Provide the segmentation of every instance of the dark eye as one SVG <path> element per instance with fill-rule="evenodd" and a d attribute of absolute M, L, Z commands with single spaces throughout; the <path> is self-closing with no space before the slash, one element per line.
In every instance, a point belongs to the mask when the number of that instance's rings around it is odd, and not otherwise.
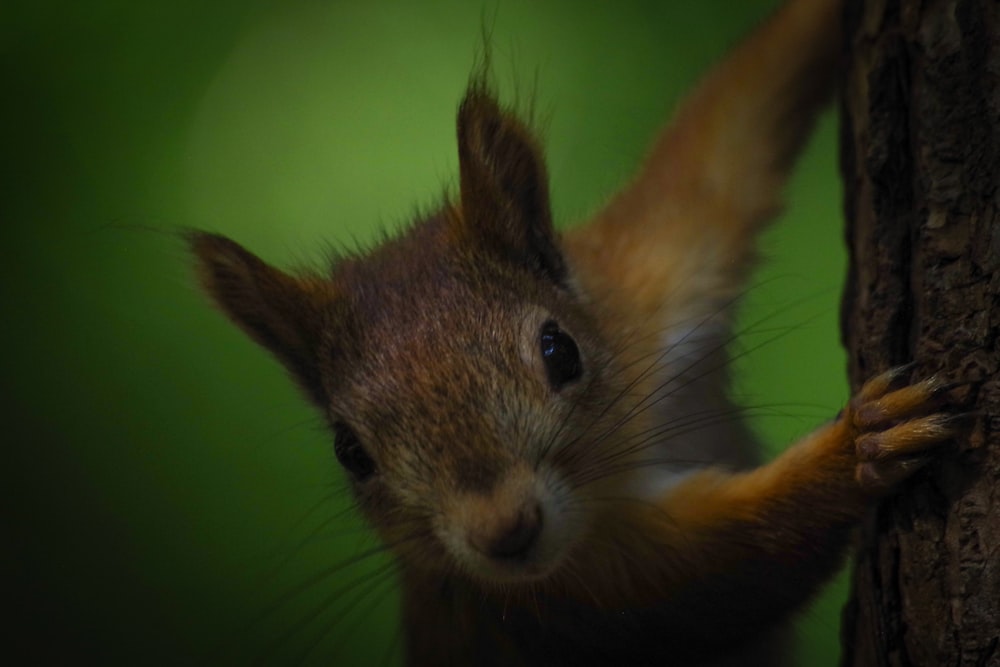
<path fill-rule="evenodd" d="M 553 389 L 558 390 L 564 386 L 578 379 L 582 373 L 582 365 L 577 345 L 571 336 L 560 329 L 557 323 L 550 321 L 543 325 L 540 336 L 540 349 L 545 364 L 549 382 Z"/>
<path fill-rule="evenodd" d="M 376 471 L 374 462 L 364 449 L 356 434 L 348 426 L 338 422 L 334 427 L 334 447 L 336 458 L 344 468 L 358 480 L 362 481 L 371 476 Z"/>

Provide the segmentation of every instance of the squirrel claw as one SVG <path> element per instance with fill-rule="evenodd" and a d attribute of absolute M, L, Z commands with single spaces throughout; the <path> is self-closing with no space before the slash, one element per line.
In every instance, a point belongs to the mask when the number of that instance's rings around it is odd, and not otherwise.
<path fill-rule="evenodd" d="M 858 483 L 867 490 L 872 492 L 888 490 L 910 476 L 925 465 L 933 458 L 929 454 L 881 461 L 875 461 L 862 463 L 857 466 L 855 475 Z"/>
<path fill-rule="evenodd" d="M 915 364 L 909 364 L 892 369 L 869 380 L 850 403 L 847 410 L 851 425 L 855 431 L 854 442 L 857 460 L 856 479 L 864 487 L 871 490 L 886 489 L 911 475 L 930 459 L 927 451 L 955 437 L 965 417 L 940 412 L 948 385 L 937 374 L 912 384 L 899 385 Z"/>

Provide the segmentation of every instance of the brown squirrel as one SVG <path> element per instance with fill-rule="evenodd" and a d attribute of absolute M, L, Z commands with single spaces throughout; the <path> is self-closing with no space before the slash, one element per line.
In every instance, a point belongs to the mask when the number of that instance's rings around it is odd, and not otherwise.
<path fill-rule="evenodd" d="M 474 78 L 457 114 L 460 197 L 370 252 L 336 258 L 330 270 L 293 276 L 270 266 L 226 237 L 198 232 L 189 235 L 203 287 L 226 314 L 283 363 L 332 426 L 336 458 L 345 469 L 360 508 L 401 565 L 407 662 L 412 665 L 765 665 L 783 662 L 783 624 L 840 566 L 850 532 L 870 503 L 926 461 L 925 451 L 953 436 L 952 420 L 934 407 L 942 386 L 932 379 L 907 385 L 905 368 L 888 371 L 868 382 L 838 417 L 766 465 L 757 466 L 755 444 L 726 398 L 726 352 L 732 313 L 754 259 L 755 236 L 780 205 L 780 190 L 816 116 L 829 97 L 840 49 L 840 0 L 792 0 L 782 7 L 708 76 L 679 110 L 632 181 L 589 222 L 560 235 L 552 227 L 544 161 L 530 128 L 495 101 L 482 77 Z"/>

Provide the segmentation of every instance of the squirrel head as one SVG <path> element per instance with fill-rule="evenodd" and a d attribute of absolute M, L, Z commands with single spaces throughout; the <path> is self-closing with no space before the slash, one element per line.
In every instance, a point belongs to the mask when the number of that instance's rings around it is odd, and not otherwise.
<path fill-rule="evenodd" d="M 329 273 L 291 275 L 269 265 L 228 238 L 197 232 L 189 236 L 203 287 L 223 311 L 252 338 L 274 354 L 330 422 L 336 457 L 345 469 L 362 511 L 393 550 L 413 566 L 461 572 L 478 580 L 508 584 L 544 579 L 561 566 L 587 529 L 586 512 L 579 511 L 587 461 L 594 447 L 587 433 L 616 418 L 605 406 L 612 392 L 613 361 L 587 299 L 575 282 L 551 220 L 546 170 L 539 146 L 525 124 L 499 106 L 483 85 L 472 84 L 460 107 L 457 122 L 460 180 L 460 199 L 366 254 L 336 259 Z"/>

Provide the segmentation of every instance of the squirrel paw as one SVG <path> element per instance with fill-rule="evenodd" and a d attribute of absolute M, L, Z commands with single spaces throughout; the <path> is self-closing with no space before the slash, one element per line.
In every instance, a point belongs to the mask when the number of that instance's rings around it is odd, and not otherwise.
<path fill-rule="evenodd" d="M 944 383 L 937 375 L 913 384 L 905 385 L 905 377 L 913 366 L 900 366 L 870 379 L 850 402 L 847 415 L 855 435 L 854 439 L 857 461 L 855 476 L 861 486 L 871 492 L 884 491 L 911 475 L 932 458 L 929 451 L 956 436 L 962 416 L 938 412 L 944 402 L 941 397 L 955 385 Z"/>

